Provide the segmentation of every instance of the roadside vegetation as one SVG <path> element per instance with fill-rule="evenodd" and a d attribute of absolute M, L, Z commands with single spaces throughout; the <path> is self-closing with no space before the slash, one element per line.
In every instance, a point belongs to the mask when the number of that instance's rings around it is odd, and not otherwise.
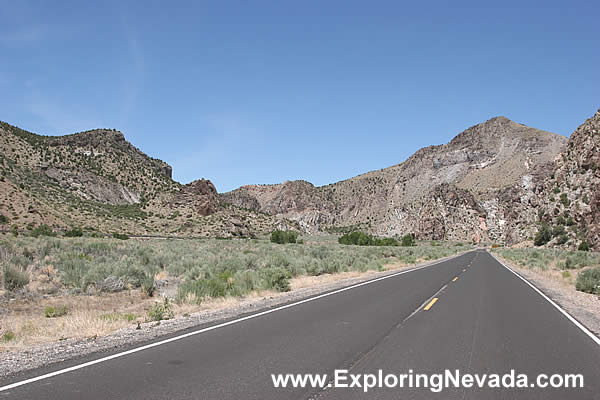
<path fill-rule="evenodd" d="M 507 260 L 529 269 L 547 273 L 558 272 L 564 281 L 573 286 L 580 291 L 600 295 L 600 254 L 583 250 L 573 251 L 554 249 L 523 249 L 493 248 L 492 251 L 496 252 Z"/>
<path fill-rule="evenodd" d="M 402 247 L 416 246 L 416 240 L 414 234 L 407 234 L 402 237 L 400 241 L 394 238 L 384 237 L 378 237 L 358 231 L 343 234 L 337 241 L 341 244 L 348 245 L 371 246 L 404 246 Z"/>
<path fill-rule="evenodd" d="M 3 266 L 3 288 L 9 291 L 21 290 L 30 283 L 30 278 L 42 274 L 57 285 L 57 290 L 69 290 L 74 293 L 113 292 L 126 289 L 142 289 L 150 296 L 155 291 L 154 277 L 160 274 L 182 281 L 178 297 L 183 300 L 191 292 L 198 298 L 243 295 L 255 289 L 286 291 L 285 281 L 297 276 L 330 274 L 349 271 L 382 270 L 385 264 L 396 262 L 407 264 L 444 257 L 465 250 L 454 246 L 433 246 L 426 244 L 404 248 L 398 247 L 399 241 L 367 237 L 377 246 L 341 246 L 332 240 L 300 244 L 291 242 L 297 238 L 282 231 L 283 238 L 269 241 L 253 239 L 233 240 L 202 239 L 196 240 L 127 240 L 80 237 L 58 238 L 49 236 L 31 237 L 0 236 L 0 260 Z M 287 246 L 278 246 L 283 241 Z"/>
<path fill-rule="evenodd" d="M 11 312 L 2 315 L 0 335 L 7 334 L 6 347 L 31 342 L 30 336 L 43 343 L 64 337 L 90 337 L 141 322 L 158 321 L 198 310 L 221 299 L 229 305 L 235 298 L 290 291 L 295 282 L 320 282 L 318 276 L 342 273 L 357 275 L 367 271 L 382 271 L 388 268 L 405 266 L 453 255 L 469 249 L 446 243 L 423 243 L 416 246 L 347 246 L 338 244 L 335 236 L 304 237 L 304 244 L 289 242 L 284 245 L 267 239 L 237 239 L 233 240 L 201 239 L 188 240 L 156 239 L 151 240 L 81 237 L 76 232 L 70 237 L 0 235 L 0 263 L 3 267 L 0 282 L 0 302 L 15 297 L 19 315 L 13 315 L 10 323 L 5 319 Z"/>
<path fill-rule="evenodd" d="M 297 243 L 298 239 L 298 233 L 293 231 L 286 231 L 276 230 L 271 233 L 270 240 L 273 243 L 281 244 L 292 243 Z"/>

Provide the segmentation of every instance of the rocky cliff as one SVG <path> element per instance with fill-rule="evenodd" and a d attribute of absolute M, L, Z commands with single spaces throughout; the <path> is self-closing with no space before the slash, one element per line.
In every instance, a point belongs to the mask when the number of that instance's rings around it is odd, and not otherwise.
<path fill-rule="evenodd" d="M 379 171 L 375 171 L 344 181 L 321 187 L 315 187 L 307 182 L 287 182 L 281 185 L 247 186 L 222 195 L 222 199 L 230 203 L 274 215 L 280 215 L 298 221 L 306 230 L 329 229 L 350 229 L 358 227 L 381 235 L 398 235 L 411 232 L 421 239 L 492 240 L 505 240 L 505 203 L 502 198 L 515 185 L 529 182 L 537 169 L 552 161 L 566 146 L 567 138 L 519 124 L 504 117 L 498 117 L 467 129 L 447 144 L 423 148 L 404 162 Z"/>
<path fill-rule="evenodd" d="M 529 199 L 527 206 L 517 208 L 520 212 L 511 217 L 513 221 L 520 220 L 522 224 L 529 225 L 532 230 L 537 231 L 544 223 L 553 230 L 553 237 L 548 246 L 563 246 L 575 249 L 585 240 L 595 250 L 600 250 L 600 109 L 594 116 L 583 123 L 571 136 L 565 151 L 559 155 L 551 165 L 539 170 L 539 176 L 529 190 L 515 190 L 516 196 Z"/>

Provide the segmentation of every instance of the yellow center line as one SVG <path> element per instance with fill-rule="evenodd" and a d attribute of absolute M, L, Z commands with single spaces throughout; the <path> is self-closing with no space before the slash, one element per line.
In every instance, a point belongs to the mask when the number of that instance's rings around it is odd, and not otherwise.
<path fill-rule="evenodd" d="M 435 303 L 436 301 L 437 303 L 438 298 L 436 297 L 437 298 L 433 298 L 424 308 L 425 311 L 428 311 Z"/>
<path fill-rule="evenodd" d="M 454 282 L 458 280 L 458 277 L 456 277 L 451 281 Z"/>

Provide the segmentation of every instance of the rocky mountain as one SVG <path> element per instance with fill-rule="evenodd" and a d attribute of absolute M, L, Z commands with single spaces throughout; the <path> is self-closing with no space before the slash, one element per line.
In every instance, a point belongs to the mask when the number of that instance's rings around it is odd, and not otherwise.
<path fill-rule="evenodd" d="M 507 226 L 512 243 L 527 238 L 532 238 L 545 225 L 552 230 L 552 237 L 546 246 L 560 246 L 575 249 L 585 240 L 595 250 L 600 250 L 600 110 L 584 123 L 571 135 L 566 148 L 553 162 L 540 167 L 535 172 L 528 180 L 507 190 L 504 197 L 504 208 L 511 211 L 507 216 Z"/>
<path fill-rule="evenodd" d="M 511 211 L 504 206 L 508 191 L 516 185 L 528 185 L 536 171 L 554 160 L 566 147 L 567 138 L 553 133 L 538 130 L 512 121 L 504 117 L 497 117 L 463 131 L 447 144 L 423 148 L 402 163 L 327 186 L 315 187 L 307 182 L 287 182 L 279 185 L 245 186 L 221 196 L 224 202 L 295 220 L 306 230 L 346 230 L 359 228 L 381 235 L 398 235 L 411 232 L 421 239 L 484 240 L 506 240 L 506 215 Z"/>
<path fill-rule="evenodd" d="M 195 236 L 250 236 L 281 228 L 301 229 L 306 232 L 362 230 L 379 235 L 401 235 L 412 232 L 420 239 L 499 242 L 530 245 L 540 229 L 551 229 L 552 235 L 545 245 L 575 248 L 584 241 L 600 250 L 600 111 L 576 130 L 570 138 L 525 126 L 503 117 L 494 118 L 465 130 L 446 144 L 423 148 L 400 164 L 318 188 L 306 181 L 289 181 L 274 185 L 248 185 L 221 195 L 209 180 L 201 179 L 184 186 L 171 179 L 171 167 L 162 161 L 149 157 L 129 143 L 119 131 L 97 130 L 56 137 L 35 135 L 5 123 L 0 124 L 0 228 L 6 230 L 12 225 L 24 230 L 45 223 L 57 228 L 84 227 L 89 230 L 138 234 Z"/>
<path fill-rule="evenodd" d="M 102 232 L 120 232 L 134 234 L 225 236 L 236 235 L 245 236 L 271 231 L 274 227 L 288 224 L 280 218 L 222 205 L 215 188 L 211 182 L 203 179 L 184 186 L 172 180 L 172 168 L 163 161 L 149 157 L 126 140 L 120 131 L 104 129 L 93 130 L 65 136 L 44 136 L 34 134 L 2 122 L 0 126 L 0 213 L 3 217 L 0 221 L 0 228 L 15 225 L 20 229 L 29 229 L 44 223 L 59 229 L 79 227 Z"/>
<path fill-rule="evenodd" d="M 553 193 L 558 189 L 562 192 L 558 197 L 560 204 L 567 208 L 579 227 L 580 236 L 593 246 L 596 250 L 600 250 L 600 109 L 595 115 L 584 123 L 572 134 L 566 151 L 560 159 L 554 173 L 554 179 L 550 181 Z M 554 207 L 553 211 L 548 210 L 548 215 L 556 215 Z M 579 232 L 574 232 L 575 236 Z"/>

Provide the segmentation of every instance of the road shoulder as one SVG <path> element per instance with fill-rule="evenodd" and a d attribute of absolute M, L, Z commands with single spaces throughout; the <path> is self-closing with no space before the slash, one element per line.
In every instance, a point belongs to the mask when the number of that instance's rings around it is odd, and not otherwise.
<path fill-rule="evenodd" d="M 581 292 L 570 286 L 564 285 L 549 277 L 536 272 L 534 270 L 520 266 L 507 260 L 498 254 L 493 252 L 493 256 L 512 269 L 535 286 L 537 288 L 556 303 L 598 337 L 600 337 L 600 296 Z"/>

